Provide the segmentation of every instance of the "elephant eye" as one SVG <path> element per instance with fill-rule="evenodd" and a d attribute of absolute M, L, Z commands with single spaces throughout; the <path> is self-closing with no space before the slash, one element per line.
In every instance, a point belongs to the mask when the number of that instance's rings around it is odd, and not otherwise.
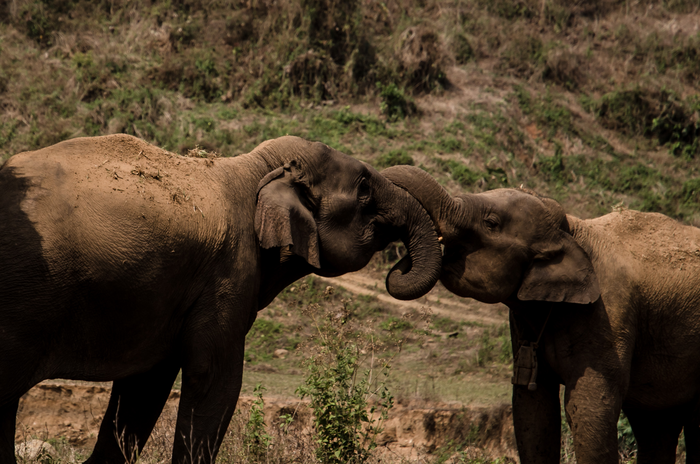
<path fill-rule="evenodd" d="M 490 215 L 485 218 L 484 221 L 486 225 L 489 230 L 494 231 L 499 228 L 500 224 L 498 219 L 496 216 Z"/>
<path fill-rule="evenodd" d="M 369 184 L 366 178 L 362 178 L 358 186 L 358 200 L 361 202 L 368 202 L 371 196 L 371 192 Z"/>

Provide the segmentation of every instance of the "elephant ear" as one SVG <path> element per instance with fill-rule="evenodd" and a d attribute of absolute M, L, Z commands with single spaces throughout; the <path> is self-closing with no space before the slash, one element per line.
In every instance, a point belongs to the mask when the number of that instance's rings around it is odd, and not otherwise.
<path fill-rule="evenodd" d="M 255 230 L 260 243 L 263 248 L 283 247 L 291 245 L 292 252 L 304 258 L 312 266 L 320 268 L 318 237 L 317 227 L 312 212 L 308 206 L 309 202 L 306 194 L 308 187 L 304 181 L 302 172 L 294 161 L 289 164 L 274 170 L 264 177 L 258 185 L 257 204 L 255 219 Z"/>
<path fill-rule="evenodd" d="M 531 300 L 553 302 L 564 302 L 580 304 L 588 304 L 597 301 L 600 296 L 599 284 L 592 263 L 583 249 L 566 232 L 559 230 L 553 241 L 534 257 L 533 261 L 526 273 L 517 295 L 519 300 L 526 301 Z"/>

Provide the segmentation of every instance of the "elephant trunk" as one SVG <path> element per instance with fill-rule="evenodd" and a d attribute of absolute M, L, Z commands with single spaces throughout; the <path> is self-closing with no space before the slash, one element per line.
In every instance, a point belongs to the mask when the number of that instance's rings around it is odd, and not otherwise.
<path fill-rule="evenodd" d="M 405 205 L 405 208 L 397 208 L 387 213 L 390 222 L 401 230 L 401 238 L 409 253 L 393 267 L 387 276 L 386 285 L 388 292 L 397 299 L 406 300 L 419 298 L 431 290 L 440 277 L 442 253 L 437 234 L 430 218 L 426 212 L 414 198 L 406 192 L 391 185 L 397 197 L 389 204 L 398 205 Z"/>
<path fill-rule="evenodd" d="M 379 172 L 392 183 L 406 191 L 415 198 L 430 216 L 439 235 L 447 242 L 458 238 L 458 232 L 455 227 L 455 219 L 469 213 L 465 210 L 466 206 L 460 200 L 452 197 L 426 172 L 416 167 L 400 165 L 388 168 Z"/>

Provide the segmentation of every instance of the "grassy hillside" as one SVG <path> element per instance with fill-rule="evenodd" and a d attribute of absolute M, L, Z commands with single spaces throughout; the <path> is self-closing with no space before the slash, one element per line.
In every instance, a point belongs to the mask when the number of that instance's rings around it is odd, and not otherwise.
<path fill-rule="evenodd" d="M 700 2 L 696 0 L 647 1 L 479 0 L 394 0 L 383 2 L 348 0 L 175 0 L 166 2 L 17 0 L 0 5 L 0 153 L 4 159 L 17 152 L 39 148 L 71 137 L 126 132 L 180 153 L 197 146 L 230 156 L 247 151 L 265 139 L 288 133 L 326 142 L 380 167 L 403 162 L 421 165 L 452 189 L 478 190 L 524 184 L 560 200 L 572 212 L 585 216 L 600 215 L 620 203 L 633 208 L 663 212 L 688 222 L 696 221 L 700 194 L 696 157 L 700 154 L 698 83 L 700 79 Z"/>

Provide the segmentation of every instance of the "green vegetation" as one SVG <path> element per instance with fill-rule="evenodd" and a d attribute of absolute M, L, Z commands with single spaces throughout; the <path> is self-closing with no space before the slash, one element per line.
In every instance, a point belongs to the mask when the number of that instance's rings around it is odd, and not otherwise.
<path fill-rule="evenodd" d="M 379 167 L 388 167 L 396 165 L 414 165 L 414 160 L 405 150 L 399 149 L 397 150 L 391 150 L 384 154 L 378 156 L 374 164 Z"/>
<path fill-rule="evenodd" d="M 403 0 L 394 5 L 336 0 L 285 0 L 281 2 L 193 1 L 138 5 L 118 0 L 94 8 L 83 1 L 22 0 L 0 8 L 0 157 L 35 149 L 77 136 L 126 132 L 181 154 L 195 147 L 229 157 L 246 152 L 268 138 L 291 134 L 322 141 L 380 167 L 414 163 L 437 177 L 449 189 L 475 191 L 522 184 L 561 201 L 569 212 L 587 217 L 604 213 L 621 202 L 633 208 L 662 212 L 688 222 L 700 220 L 691 184 L 700 174 L 696 161 L 700 148 L 700 120 L 698 90 L 700 34 L 670 31 L 663 22 L 694 10 L 692 0 L 667 1 L 652 11 L 620 1 L 582 5 L 559 2 L 465 0 L 436 8 L 433 1 Z M 447 77 L 452 65 L 469 77 L 466 82 Z M 449 113 L 434 110 L 433 100 L 449 105 Z M 645 19 L 636 22 L 628 19 L 640 12 Z M 593 17 L 610 19 L 605 25 Z"/>
<path fill-rule="evenodd" d="M 254 363 L 271 360 L 276 349 L 294 350 L 299 343 L 299 339 L 285 330 L 283 324 L 273 321 L 269 319 L 260 317 L 256 320 L 247 336 L 247 346 L 245 356 L 246 362 L 250 363 Z"/>
<path fill-rule="evenodd" d="M 388 374 L 389 366 L 385 360 L 377 360 L 378 367 L 374 365 L 374 356 L 368 368 L 363 368 L 362 352 L 377 350 L 374 344 L 364 344 L 347 325 L 347 318 L 338 315 L 328 307 L 322 309 L 318 304 L 311 304 L 306 309 L 306 313 L 312 320 L 316 333 L 313 353 L 305 363 L 308 375 L 304 383 L 297 391 L 301 398 L 310 398 L 314 416 L 314 431 L 317 446 L 316 455 L 320 462 L 333 464 L 366 462 L 370 459 L 372 451 L 377 445 L 376 439 L 394 401 L 393 396 L 387 388 L 385 379 Z M 373 404 L 368 403 L 371 397 L 378 398 Z M 379 419 L 374 418 L 375 411 L 379 413 Z M 348 312 L 346 306 L 340 311 Z"/>
<path fill-rule="evenodd" d="M 249 418 L 245 428 L 244 442 L 251 462 L 266 462 L 267 453 L 273 439 L 266 430 L 266 426 L 264 418 L 264 401 L 262 395 L 266 388 L 259 384 L 254 389 L 255 398 L 249 412 Z"/>

